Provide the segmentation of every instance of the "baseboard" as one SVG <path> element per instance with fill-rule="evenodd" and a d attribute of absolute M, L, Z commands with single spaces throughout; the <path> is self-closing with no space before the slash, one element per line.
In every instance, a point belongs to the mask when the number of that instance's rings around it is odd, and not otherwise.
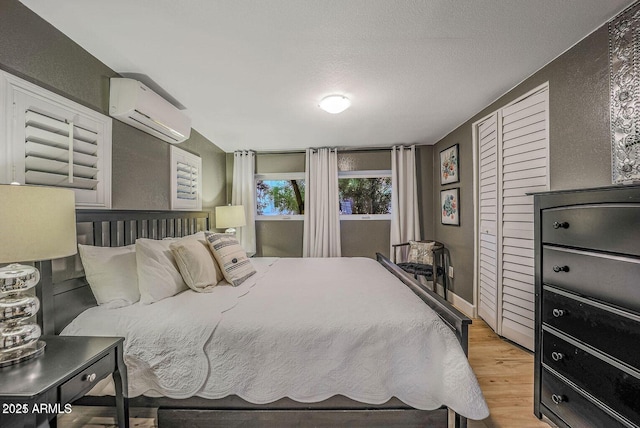
<path fill-rule="evenodd" d="M 460 297 L 454 293 L 448 290 L 447 295 L 447 299 L 450 303 L 467 316 L 471 318 L 477 318 L 476 306 L 468 302 Z"/>

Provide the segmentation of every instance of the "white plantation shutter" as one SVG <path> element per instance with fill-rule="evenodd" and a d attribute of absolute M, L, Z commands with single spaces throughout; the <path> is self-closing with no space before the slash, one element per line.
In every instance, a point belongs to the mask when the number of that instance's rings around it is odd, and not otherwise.
<path fill-rule="evenodd" d="M 16 181 L 23 184 L 72 188 L 76 194 L 77 207 L 110 208 L 111 204 L 111 119 L 108 117 L 4 72 L 1 86 L 5 109 L 8 141 L 3 141 L 4 153 L 2 164 L 6 167 L 3 181 L 8 182 Z"/>
<path fill-rule="evenodd" d="M 177 164 L 177 199 L 181 200 L 192 201 L 197 200 L 198 196 L 198 168 L 187 163 L 178 161 Z"/>
<path fill-rule="evenodd" d="M 202 190 L 201 175 L 202 163 L 201 158 L 174 146 L 171 146 L 170 158 L 171 170 L 171 184 L 172 200 L 171 209 L 194 210 L 202 210 L 201 188 Z"/>
<path fill-rule="evenodd" d="M 534 271 L 533 228 L 533 197 L 525 194 L 548 190 L 548 86 L 544 85 L 475 125 L 478 183 L 478 238 L 477 253 L 478 313 L 499 334 L 529 349 L 534 349 Z"/>
<path fill-rule="evenodd" d="M 55 119 L 27 109 L 25 117 L 25 184 L 33 184 L 66 187 L 95 190 L 98 184 L 98 175 L 97 136 L 95 132 L 82 129 L 70 122 Z"/>
<path fill-rule="evenodd" d="M 533 224 L 533 198 L 525 193 L 548 190 L 548 87 L 539 90 L 502 110 L 502 234 L 501 238 L 502 252 L 502 335 L 529 349 L 534 349 L 534 275 Z"/>
<path fill-rule="evenodd" d="M 497 244 L 498 216 L 497 156 L 498 132 L 497 115 L 495 114 L 478 125 L 478 131 L 479 189 L 478 205 L 479 209 L 479 269 L 478 278 L 479 290 L 478 313 L 492 329 L 497 330 L 498 300 Z"/>

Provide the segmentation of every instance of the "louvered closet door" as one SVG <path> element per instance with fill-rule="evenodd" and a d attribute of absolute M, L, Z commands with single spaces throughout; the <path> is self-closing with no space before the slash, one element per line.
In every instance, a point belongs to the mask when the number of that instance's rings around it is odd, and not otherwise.
<path fill-rule="evenodd" d="M 501 171 L 502 207 L 501 238 L 501 269 L 502 285 L 501 296 L 502 304 L 501 335 L 529 349 L 534 349 L 534 273 L 533 198 L 525 193 L 548 190 L 548 87 L 539 91 L 502 110 L 501 137 L 502 145 Z"/>
<path fill-rule="evenodd" d="M 479 269 L 478 278 L 479 290 L 478 313 L 480 317 L 484 319 L 491 328 L 497 330 L 498 306 L 498 292 L 497 247 L 498 217 L 497 156 L 498 132 L 497 117 L 495 113 L 492 117 L 477 125 L 477 136 L 479 171 L 479 256 L 478 265 Z"/>

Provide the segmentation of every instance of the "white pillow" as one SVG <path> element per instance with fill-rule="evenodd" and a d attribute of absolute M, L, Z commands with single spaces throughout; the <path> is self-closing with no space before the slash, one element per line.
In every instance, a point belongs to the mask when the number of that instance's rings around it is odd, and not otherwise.
<path fill-rule="evenodd" d="M 222 233 L 216 233 L 204 232 L 210 249 L 214 256 L 227 282 L 233 286 L 238 286 L 248 278 L 257 272 L 248 258 L 244 250 L 233 235 Z"/>
<path fill-rule="evenodd" d="M 198 239 L 194 236 L 190 236 L 170 243 L 170 247 L 184 281 L 193 290 L 199 292 L 209 292 L 224 278 L 222 273 L 215 260 L 213 255 L 209 250 L 207 242 L 203 239 Z"/>
<path fill-rule="evenodd" d="M 157 240 L 142 238 L 138 238 L 135 243 L 138 280 L 141 304 L 150 304 L 168 297 L 173 296 L 189 288 L 183 280 L 175 260 L 170 249 L 170 244 L 175 241 L 165 240 Z"/>
<path fill-rule="evenodd" d="M 102 247 L 78 244 L 78 248 L 87 280 L 98 304 L 116 308 L 130 305 L 141 299 L 138 287 L 136 264 L 135 245 L 120 247 Z"/>

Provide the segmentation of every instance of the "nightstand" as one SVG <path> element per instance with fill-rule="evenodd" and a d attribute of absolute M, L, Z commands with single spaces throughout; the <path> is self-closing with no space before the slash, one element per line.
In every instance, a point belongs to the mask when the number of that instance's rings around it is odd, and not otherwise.
<path fill-rule="evenodd" d="M 112 374 L 116 391 L 116 402 L 119 428 L 129 427 L 128 399 L 125 395 L 127 388 L 127 374 L 123 359 L 123 338 L 107 337 L 60 336 L 42 336 L 47 345 L 43 354 L 33 359 L 11 366 L 0 369 L 0 427 L 6 428 L 31 427 L 47 427 L 47 420 L 52 428 L 57 426 L 56 417 L 58 413 L 68 413 L 73 411 L 72 402 L 83 396 L 100 380 Z"/>

